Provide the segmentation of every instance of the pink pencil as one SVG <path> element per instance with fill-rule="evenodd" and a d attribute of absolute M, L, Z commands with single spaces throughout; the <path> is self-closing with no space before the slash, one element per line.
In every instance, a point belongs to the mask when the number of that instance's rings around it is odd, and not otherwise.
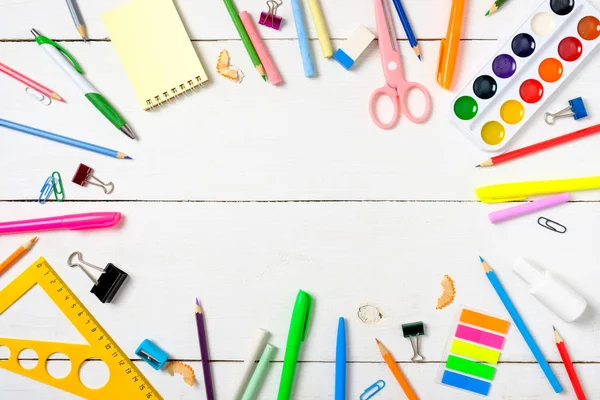
<path fill-rule="evenodd" d="M 250 17 L 246 11 L 241 11 L 239 16 L 245 28 L 258 55 L 267 75 L 269 80 L 272 85 L 276 85 L 282 82 L 282 79 L 271 58 Z"/>
<path fill-rule="evenodd" d="M 37 91 L 50 98 L 54 99 L 58 101 L 64 102 L 61 96 L 60 96 L 52 90 L 36 82 L 24 75 L 13 69 L 9 67 L 4 64 L 0 63 L 0 71 L 5 73 L 15 79 L 29 87 Z"/>

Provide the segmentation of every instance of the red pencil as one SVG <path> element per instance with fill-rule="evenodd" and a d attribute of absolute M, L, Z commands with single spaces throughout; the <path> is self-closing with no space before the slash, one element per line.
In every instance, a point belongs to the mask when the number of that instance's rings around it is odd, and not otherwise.
<path fill-rule="evenodd" d="M 568 375 L 576 394 L 578 400 L 586 400 L 586 398 L 569 355 L 566 348 L 563 340 L 555 328 L 553 327 L 554 331 L 555 341 L 560 354 L 562 360 L 567 371 Z"/>
<path fill-rule="evenodd" d="M 476 166 L 477 167 L 486 167 L 494 165 L 527 155 L 574 140 L 578 139 L 600 132 L 600 123 L 571 133 L 541 142 L 509 152 L 493 157 Z"/>

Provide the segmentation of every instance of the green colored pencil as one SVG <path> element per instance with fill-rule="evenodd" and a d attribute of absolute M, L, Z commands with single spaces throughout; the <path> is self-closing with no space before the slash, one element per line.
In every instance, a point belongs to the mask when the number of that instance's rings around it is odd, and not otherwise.
<path fill-rule="evenodd" d="M 259 57 L 255 49 L 247 32 L 244 27 L 242 22 L 239 16 L 236 8 L 232 0 L 223 0 L 228 12 L 243 43 L 256 69 L 261 76 L 266 82 L 266 74 Z"/>
<path fill-rule="evenodd" d="M 485 16 L 488 16 L 492 14 L 498 10 L 507 0 L 498 0 L 494 2 L 494 3 L 489 9 L 486 13 Z"/>

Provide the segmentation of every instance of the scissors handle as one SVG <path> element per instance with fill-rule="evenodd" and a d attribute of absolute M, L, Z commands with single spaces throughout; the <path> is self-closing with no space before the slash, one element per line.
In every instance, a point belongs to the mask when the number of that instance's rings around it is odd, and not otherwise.
<path fill-rule="evenodd" d="M 390 129 L 395 126 L 399 118 L 400 106 L 400 101 L 396 91 L 390 87 L 386 85 L 375 90 L 372 94 L 369 101 L 369 110 L 371 118 L 378 127 L 382 129 Z M 390 121 L 386 123 L 382 122 L 379 118 L 376 109 L 377 100 L 383 96 L 388 97 L 391 101 L 393 105 L 393 115 Z"/>
<path fill-rule="evenodd" d="M 427 120 L 431 113 L 431 99 L 429 94 L 426 88 L 422 84 L 415 82 L 404 82 L 399 88 L 400 103 L 400 107 L 402 111 L 407 117 L 411 121 L 415 123 L 421 123 Z M 424 98 L 425 102 L 425 107 L 423 113 L 419 116 L 414 116 L 407 105 L 408 103 L 407 98 L 409 94 L 412 90 L 416 90 L 420 91 Z"/>

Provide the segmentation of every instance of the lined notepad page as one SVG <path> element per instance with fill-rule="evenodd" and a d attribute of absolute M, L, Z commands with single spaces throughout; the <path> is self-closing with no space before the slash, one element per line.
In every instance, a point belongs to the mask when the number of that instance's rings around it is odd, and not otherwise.
<path fill-rule="evenodd" d="M 147 110 L 207 81 L 207 76 L 172 0 L 134 0 L 101 15 L 102 19 L 142 107 Z"/>

